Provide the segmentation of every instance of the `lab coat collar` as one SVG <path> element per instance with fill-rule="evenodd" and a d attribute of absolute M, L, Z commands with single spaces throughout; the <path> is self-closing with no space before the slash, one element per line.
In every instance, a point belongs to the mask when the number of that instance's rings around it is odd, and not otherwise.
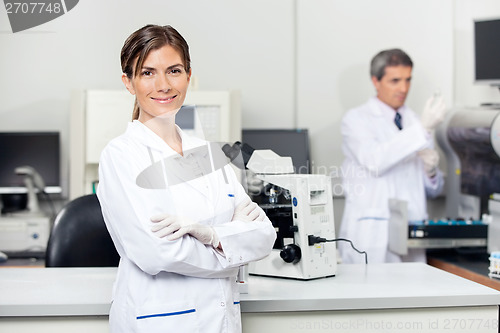
<path fill-rule="evenodd" d="M 136 140 L 148 147 L 155 150 L 160 151 L 167 155 L 172 155 L 177 154 L 168 144 L 155 133 L 145 125 L 138 120 L 134 120 L 134 121 L 128 124 L 127 130 L 127 134 L 131 135 Z M 186 134 L 176 125 L 176 129 L 181 138 L 182 142 L 182 148 L 183 152 L 188 152 L 193 149 L 201 146 L 206 145 L 206 141 L 200 139 L 195 137 L 190 136 Z"/>
<path fill-rule="evenodd" d="M 390 117 L 389 118 L 393 119 L 395 114 L 395 110 L 391 107 L 376 97 L 372 97 L 368 102 L 373 107 L 369 108 L 378 116 Z M 404 117 L 405 114 L 407 109 L 406 105 L 404 105 L 397 109 L 397 111 Z"/>
<path fill-rule="evenodd" d="M 211 194 L 210 189 L 204 184 L 205 180 L 199 178 L 204 174 L 207 174 L 208 167 L 193 169 L 193 165 L 190 161 L 194 158 L 200 161 L 206 161 L 209 157 L 207 146 L 208 142 L 185 134 L 176 124 L 176 129 L 182 140 L 183 157 L 171 148 L 155 133 L 142 123 L 138 121 L 134 121 L 128 124 L 127 134 L 132 136 L 134 140 L 136 140 L 152 150 L 156 150 L 161 156 L 161 161 L 152 159 L 151 166 L 144 170 L 137 176 L 136 183 L 141 187 L 147 189 L 163 189 L 175 185 L 183 183 L 192 187 L 208 198 Z M 164 171 L 162 165 L 166 167 L 170 176 L 165 177 Z M 183 163 L 187 163 L 184 169 Z M 202 169 L 206 171 L 203 174 Z"/>
<path fill-rule="evenodd" d="M 406 105 L 401 106 L 399 109 L 395 110 L 393 108 L 386 104 L 376 97 L 373 97 L 367 102 L 372 105 L 377 106 L 376 108 L 373 108 L 378 115 L 384 115 L 388 113 L 392 116 L 394 116 L 394 112 L 396 111 L 400 113 L 402 115 L 405 113 L 407 108 Z"/>

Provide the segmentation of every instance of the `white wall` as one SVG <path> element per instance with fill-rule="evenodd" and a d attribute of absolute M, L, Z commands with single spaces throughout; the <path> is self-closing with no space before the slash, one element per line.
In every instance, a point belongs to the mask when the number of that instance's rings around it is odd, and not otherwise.
<path fill-rule="evenodd" d="M 398 47 L 406 51 L 415 63 L 412 75 L 412 85 L 407 104 L 419 113 L 428 97 L 436 90 L 440 90 L 448 103 L 451 104 L 453 95 L 453 33 L 452 29 L 453 15 L 451 0 L 421 0 L 417 1 L 381 0 L 374 1 L 358 0 L 343 1 L 319 0 L 299 0 L 298 41 L 299 48 L 298 55 L 298 117 L 300 126 L 310 128 L 312 145 L 313 163 L 321 174 L 323 170 L 333 171 L 333 175 L 340 174 L 338 167 L 342 163 L 343 155 L 340 149 L 340 122 L 343 115 L 347 110 L 363 103 L 375 94 L 369 73 L 369 64 L 373 56 L 381 50 Z"/>
<path fill-rule="evenodd" d="M 177 28 L 190 43 L 194 74 L 201 90 L 238 89 L 242 94 L 243 127 L 310 128 L 313 162 L 318 172 L 340 166 L 341 160 L 339 124 L 342 115 L 350 108 L 361 103 L 374 94 L 368 75 L 369 61 L 374 54 L 383 48 L 400 47 L 409 53 L 415 63 L 413 86 L 407 103 L 419 113 L 426 98 L 437 89 L 441 90 L 448 104 L 476 105 L 484 101 L 499 102 L 499 91 L 486 86 L 475 86 L 472 82 L 472 19 L 481 16 L 500 16 L 500 2 L 496 0 L 376 0 L 261 0 L 245 1 L 223 0 L 107 0 L 84 0 L 65 15 L 43 25 L 24 32 L 12 34 L 4 7 L 0 5 L 0 130 L 60 130 L 63 138 L 63 170 L 67 170 L 70 93 L 73 89 L 121 89 L 119 54 L 123 41 L 133 31 L 147 23 L 170 24 Z"/>
<path fill-rule="evenodd" d="M 291 99 L 293 82 L 292 12 L 293 2 L 286 0 L 260 0 L 250 1 L 212 0 L 146 1 L 117 0 L 111 1 L 85 0 L 78 3 L 76 7 L 64 15 L 52 21 L 24 32 L 12 34 L 4 6 L 0 6 L 0 74 L 0 131 L 15 130 L 60 130 L 63 143 L 63 169 L 66 173 L 63 178 L 67 181 L 69 126 L 70 94 L 73 89 L 122 89 L 120 62 L 120 50 L 126 37 L 135 30 L 149 23 L 173 25 L 187 39 L 191 49 L 193 73 L 197 80 L 200 90 L 217 90 L 236 89 L 241 91 L 243 106 L 243 122 L 249 127 L 272 126 L 293 127 L 291 113 L 293 108 Z"/>

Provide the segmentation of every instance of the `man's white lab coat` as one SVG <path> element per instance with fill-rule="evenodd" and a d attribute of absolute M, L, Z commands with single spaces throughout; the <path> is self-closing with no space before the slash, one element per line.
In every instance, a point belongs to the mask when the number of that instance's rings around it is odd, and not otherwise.
<path fill-rule="evenodd" d="M 345 206 L 339 236 L 350 239 L 359 250 L 368 252 L 369 263 L 398 261 L 402 259 L 388 250 L 388 227 L 389 211 L 388 200 L 392 198 L 408 201 L 408 216 L 410 220 L 422 220 L 427 218 L 426 195 L 435 196 L 441 192 L 443 184 L 442 174 L 439 170 L 434 179 L 429 179 L 424 170 L 423 164 L 417 153 L 420 149 L 433 147 L 432 139 L 422 126 L 415 113 L 404 105 L 398 110 L 403 118 L 403 129 L 399 130 L 393 122 L 395 111 L 375 97 L 366 103 L 347 112 L 341 122 L 342 148 L 345 158 L 342 168 L 343 185 L 345 197 Z M 364 257 L 356 252 L 346 243 L 340 243 L 339 248 L 344 263 L 364 262 Z M 419 258 L 425 258 L 420 252 Z"/>

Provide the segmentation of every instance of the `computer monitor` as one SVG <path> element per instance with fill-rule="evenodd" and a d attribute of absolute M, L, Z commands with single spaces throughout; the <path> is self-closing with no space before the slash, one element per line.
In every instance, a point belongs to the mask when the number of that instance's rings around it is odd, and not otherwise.
<path fill-rule="evenodd" d="M 38 172 L 45 182 L 45 193 L 61 193 L 60 172 L 60 138 L 58 132 L 0 132 L 0 194 L 9 194 L 26 193 L 24 177 L 16 174 L 15 169 L 21 166 L 31 166 Z"/>
<path fill-rule="evenodd" d="M 292 158 L 292 162 L 296 173 L 303 174 L 311 173 L 309 138 L 307 129 L 242 129 L 242 142 L 250 146 L 255 149 L 270 149 L 281 156 L 288 156 Z"/>
<path fill-rule="evenodd" d="M 500 87 L 500 46 L 499 40 L 500 32 L 500 18 L 496 19 L 484 20 L 478 20 L 474 21 L 474 42 L 475 64 L 475 83 L 483 84 L 487 84 Z"/>

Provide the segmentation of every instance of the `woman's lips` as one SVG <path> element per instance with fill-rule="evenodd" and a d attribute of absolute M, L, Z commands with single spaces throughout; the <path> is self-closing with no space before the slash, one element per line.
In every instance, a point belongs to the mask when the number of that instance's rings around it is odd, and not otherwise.
<path fill-rule="evenodd" d="M 171 96 L 173 97 L 157 98 L 152 98 L 154 101 L 162 104 L 167 104 L 173 101 L 176 97 L 177 96 Z"/>

